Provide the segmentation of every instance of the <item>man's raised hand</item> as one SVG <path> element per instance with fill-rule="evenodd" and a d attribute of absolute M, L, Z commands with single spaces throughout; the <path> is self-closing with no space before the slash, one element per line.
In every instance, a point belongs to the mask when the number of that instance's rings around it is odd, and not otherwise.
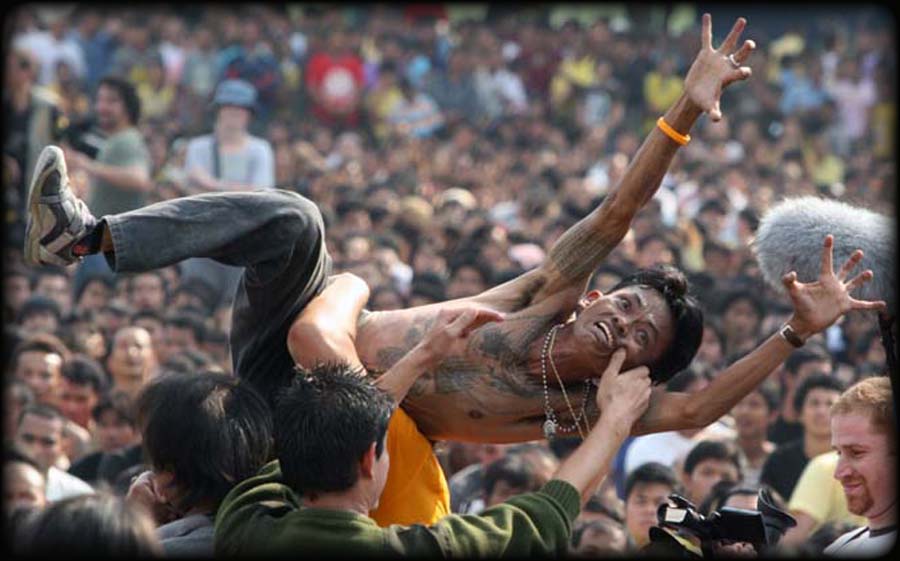
<path fill-rule="evenodd" d="M 430 357 L 437 359 L 464 352 L 468 339 L 469 334 L 476 329 L 488 323 L 495 322 L 502 322 L 504 318 L 503 314 L 492 309 L 482 306 L 468 306 L 463 308 L 442 310 L 438 315 L 434 325 L 425 336 L 418 346 L 422 350 Z"/>
<path fill-rule="evenodd" d="M 863 251 L 858 249 L 853 253 L 836 274 L 833 268 L 833 236 L 827 235 L 823 245 L 820 274 L 816 282 L 802 283 L 797 280 L 797 273 L 793 270 L 782 277 L 782 281 L 792 301 L 794 313 L 789 323 L 803 336 L 808 336 L 823 330 L 831 325 L 842 315 L 851 310 L 869 310 L 882 311 L 886 310 L 886 303 L 882 301 L 873 301 L 859 300 L 850 296 L 850 292 L 873 278 L 873 272 L 869 270 L 863 271 L 849 280 L 846 279 L 863 257 Z"/>
<path fill-rule="evenodd" d="M 744 18 L 738 18 L 729 34 L 716 50 L 712 45 L 712 29 L 711 16 L 707 13 L 702 16 L 701 48 L 689 70 L 684 83 L 685 91 L 689 99 L 710 116 L 713 121 L 721 120 L 720 98 L 722 90 L 733 82 L 744 80 L 751 76 L 752 70 L 745 63 L 756 46 L 754 41 L 746 40 L 737 48 L 739 38 L 747 23 Z"/>

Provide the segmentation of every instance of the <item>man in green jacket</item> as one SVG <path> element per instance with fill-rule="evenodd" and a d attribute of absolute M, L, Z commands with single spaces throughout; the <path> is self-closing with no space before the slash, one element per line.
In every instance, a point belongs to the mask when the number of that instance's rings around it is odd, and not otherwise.
<path fill-rule="evenodd" d="M 540 491 L 516 496 L 477 515 L 448 515 L 432 526 L 419 525 L 379 527 L 366 513 L 376 508 L 387 477 L 390 460 L 385 444 L 388 423 L 396 404 L 390 393 L 376 387 L 346 363 L 319 364 L 309 371 L 298 366 L 298 374 L 277 403 L 274 419 L 277 460 L 265 465 L 257 475 L 238 484 L 222 502 L 215 522 L 215 551 L 219 555 L 338 554 L 345 556 L 414 556 L 475 557 L 562 555 L 567 550 L 574 519 L 608 472 L 613 456 L 649 403 L 650 389 L 649 369 L 641 366 L 618 375 L 627 354 L 622 350 L 616 352 L 599 382 L 596 400 L 602 416 L 576 451 L 560 467 L 553 477 Z M 471 316 L 450 323 L 446 329 L 462 331 L 472 320 Z"/>

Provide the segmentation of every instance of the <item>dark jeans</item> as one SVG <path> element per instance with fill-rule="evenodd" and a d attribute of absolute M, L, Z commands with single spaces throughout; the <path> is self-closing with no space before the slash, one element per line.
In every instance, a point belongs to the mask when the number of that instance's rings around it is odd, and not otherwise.
<path fill-rule="evenodd" d="M 115 272 L 139 272 L 168 266 L 191 257 L 207 257 L 225 264 L 244 267 L 235 293 L 230 339 L 234 373 L 253 384 L 272 406 L 277 392 L 291 381 L 294 363 L 287 350 L 287 335 L 294 318 L 324 287 L 333 265 L 324 243 L 325 234 L 322 217 L 315 204 L 296 193 L 280 190 L 260 190 L 252 192 L 210 193 L 160 202 L 137 210 L 103 217 L 111 233 L 115 253 L 106 256 Z"/>

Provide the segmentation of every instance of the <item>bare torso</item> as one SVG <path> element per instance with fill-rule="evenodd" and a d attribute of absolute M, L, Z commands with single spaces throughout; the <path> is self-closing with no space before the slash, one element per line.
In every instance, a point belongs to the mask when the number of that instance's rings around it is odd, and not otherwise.
<path fill-rule="evenodd" d="M 504 323 L 484 325 L 471 334 L 464 355 L 446 357 L 435 371 L 424 373 L 417 381 L 402 404 L 426 436 L 435 440 L 515 442 L 540 438 L 544 415 L 544 394 L 540 366 L 540 350 L 550 328 L 565 319 L 573 309 L 571 297 L 550 297 L 538 304 L 516 303 L 514 299 L 476 299 L 507 314 Z M 459 300 L 404 310 L 364 313 L 358 326 L 356 348 L 363 363 L 371 373 L 383 373 L 420 341 L 432 326 L 441 309 L 465 305 L 472 301 Z M 563 424 L 571 425 L 571 417 L 559 386 L 548 377 L 548 387 L 552 406 Z M 576 411 L 580 410 L 584 392 L 582 383 L 567 388 L 569 398 Z M 590 417 L 596 416 L 592 391 L 587 408 Z"/>

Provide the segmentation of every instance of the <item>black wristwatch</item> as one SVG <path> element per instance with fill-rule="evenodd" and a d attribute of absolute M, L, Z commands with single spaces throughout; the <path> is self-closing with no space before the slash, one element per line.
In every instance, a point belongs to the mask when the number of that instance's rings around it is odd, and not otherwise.
<path fill-rule="evenodd" d="M 794 347 L 797 348 L 804 346 L 805 342 L 797 333 L 790 324 L 786 323 L 779 329 L 779 334 Z"/>

